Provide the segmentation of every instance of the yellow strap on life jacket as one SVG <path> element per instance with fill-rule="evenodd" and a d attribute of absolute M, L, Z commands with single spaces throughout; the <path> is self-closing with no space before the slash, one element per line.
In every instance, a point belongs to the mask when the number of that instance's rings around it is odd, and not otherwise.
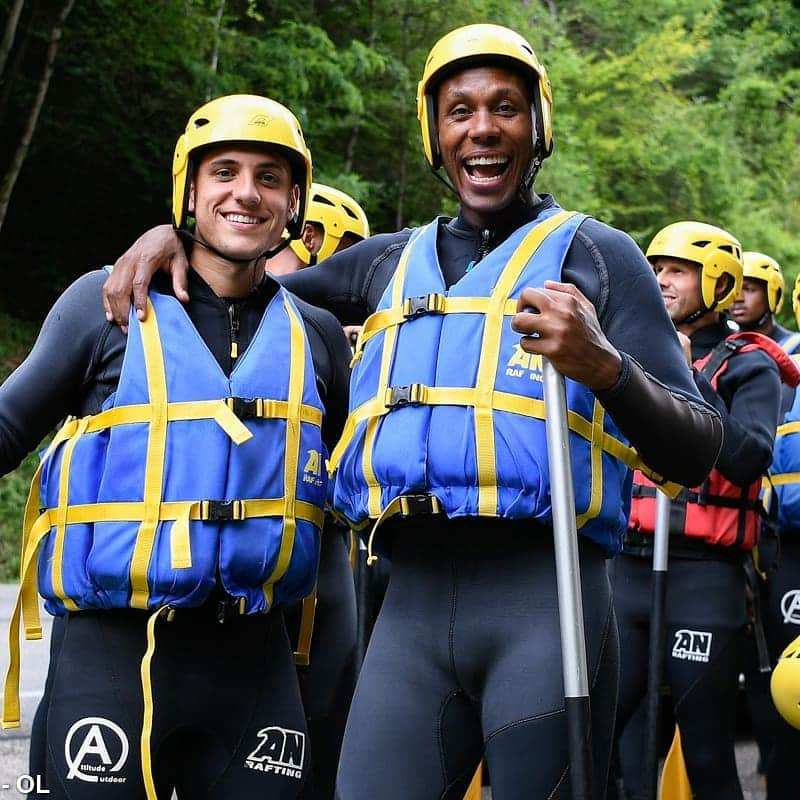
<path fill-rule="evenodd" d="M 151 741 L 154 707 L 152 687 L 151 668 L 152 659 L 155 652 L 155 627 L 158 619 L 166 609 L 161 608 L 149 616 L 147 624 L 147 648 L 140 664 L 140 675 L 143 694 L 143 719 L 140 737 L 141 764 L 142 776 L 147 800 L 158 800 L 152 769 Z"/>
<path fill-rule="evenodd" d="M 308 666 L 310 663 L 310 652 L 313 634 L 317 599 L 317 584 L 315 583 L 311 593 L 302 601 L 300 625 L 298 635 L 297 646 L 294 651 L 295 664 L 301 666 Z"/>
<path fill-rule="evenodd" d="M 285 573 L 291 560 L 296 530 L 296 517 L 298 502 L 296 498 L 297 475 L 300 456 L 300 438 L 301 428 L 299 412 L 303 396 L 306 355 L 303 324 L 285 295 L 284 305 L 290 324 L 290 334 L 288 407 L 291 411 L 286 421 L 286 437 L 284 455 L 284 507 L 283 512 L 284 524 L 280 547 L 274 570 L 262 587 L 268 608 L 273 606 L 273 587 Z"/>

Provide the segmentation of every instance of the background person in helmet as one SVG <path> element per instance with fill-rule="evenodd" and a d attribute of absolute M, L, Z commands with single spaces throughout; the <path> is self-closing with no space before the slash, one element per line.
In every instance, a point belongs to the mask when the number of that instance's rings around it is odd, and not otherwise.
<path fill-rule="evenodd" d="M 653 469 L 678 482 L 700 482 L 712 465 L 720 445 L 720 419 L 696 391 L 648 264 L 630 237 L 593 219 L 563 214 L 552 197 L 536 195 L 532 178 L 552 148 L 550 83 L 530 44 L 516 32 L 492 24 L 455 29 L 432 47 L 419 88 L 418 107 L 425 153 L 433 169 L 443 167 L 461 203 L 456 219 L 437 218 L 426 228 L 377 235 L 284 280 L 300 293 L 334 309 L 340 319 L 367 319 L 354 373 L 351 423 L 334 458 L 334 504 L 355 523 L 368 526 L 383 513 L 374 547 L 392 555 L 391 578 L 359 678 L 345 734 L 337 790 L 342 800 L 460 798 L 485 752 L 495 800 L 570 797 L 567 738 L 552 538 L 541 419 L 477 404 L 479 413 L 460 402 L 479 374 L 482 388 L 503 384 L 512 405 L 541 395 L 539 355 L 547 355 L 569 378 L 571 400 L 612 438 L 632 442 Z M 592 482 L 584 442 L 575 441 L 581 522 L 580 551 L 598 785 L 604 785 L 611 739 L 618 667 L 616 629 L 604 559 L 619 547 L 629 490 L 627 470 L 598 450 L 594 464 L 607 478 L 589 510 L 585 493 Z M 108 292 L 109 308 L 130 297 L 131 261 L 127 257 Z M 172 253 L 167 230 L 150 232 L 151 245 Z M 429 406 L 439 390 L 453 389 L 452 405 Z M 499 304 L 496 313 L 483 312 L 496 279 L 504 285 L 488 301 Z M 475 446 L 488 455 L 478 476 Z M 394 355 L 380 350 L 386 342 L 399 344 Z M 608 524 L 594 517 L 601 502 Z M 357 421 L 370 408 L 379 416 Z M 515 313 L 530 306 L 541 313 Z"/>
<path fill-rule="evenodd" d="M 145 798 L 140 738 L 145 731 L 155 787 L 147 797 L 214 798 L 297 797 L 310 770 L 305 718 L 281 606 L 296 601 L 314 585 L 325 483 L 308 454 L 315 451 L 318 463 L 338 436 L 346 413 L 348 347 L 335 318 L 290 297 L 263 269 L 263 253 L 278 245 L 284 228 L 298 236 L 311 180 L 311 160 L 295 117 L 283 106 L 265 98 L 237 94 L 212 101 L 194 112 L 175 150 L 173 206 L 175 225 L 184 231 L 191 264 L 188 305 L 181 307 L 163 280 L 150 291 L 152 325 L 132 324 L 127 338 L 97 311 L 106 271 L 89 272 L 67 289 L 49 314 L 31 354 L 0 388 L 0 449 L 3 473 L 12 469 L 58 420 L 74 414 L 76 433 L 48 457 L 41 504 L 51 508 L 59 472 L 70 489 L 66 518 L 62 577 L 58 578 L 58 527 L 44 538 L 39 584 L 53 611 L 71 609 L 61 621 L 42 717 L 46 728 L 48 798 Z M 88 519 L 108 519 L 91 527 L 70 524 L 71 507 Z M 151 617 L 162 604 L 174 607 L 174 615 Z M 97 483 L 101 509 L 85 498 Z M 142 714 L 148 698 L 153 711 L 149 731 Z M 3 722 L 13 722 L 14 709 L 6 704 Z M 90 536 L 89 556 L 75 550 Z M 154 648 L 149 665 L 142 661 L 149 642 Z M 151 556 L 146 534 L 154 529 Z M 268 352 L 271 371 L 260 368 Z"/>
<path fill-rule="evenodd" d="M 796 762 L 800 747 L 800 733 L 797 729 L 797 712 L 787 716 L 785 703 L 781 705 L 775 693 L 777 685 L 785 691 L 793 685 L 780 679 L 780 672 L 796 673 L 796 649 L 788 646 L 800 632 L 800 480 L 800 439 L 797 432 L 800 419 L 800 396 L 795 389 L 790 406 L 777 430 L 770 476 L 764 495 L 764 504 L 776 510 L 775 525 L 779 539 L 780 556 L 775 570 L 769 572 L 762 591 L 764 626 L 771 662 L 775 668 L 772 684 L 773 695 L 784 719 L 776 713 L 771 703 L 764 703 L 769 749 L 765 767 L 768 800 L 787 800 L 796 796 Z M 800 327 L 800 278 L 795 281 L 791 303 Z M 782 346 L 793 354 L 793 359 L 798 362 L 797 348 L 798 334 L 791 334 L 782 340 Z"/>
<path fill-rule="evenodd" d="M 758 537 L 758 500 L 761 478 L 770 463 L 779 408 L 780 384 L 778 364 L 766 351 L 747 341 L 728 338 L 733 332 L 722 313 L 741 291 L 742 260 L 740 243 L 727 231 L 704 223 L 687 221 L 671 224 L 657 233 L 647 250 L 668 313 L 678 331 L 690 338 L 695 380 L 703 396 L 721 412 L 724 429 L 724 444 L 709 479 L 672 502 L 665 626 L 665 680 L 669 685 L 693 796 L 699 800 L 740 800 L 742 796 L 734 755 L 734 719 L 746 624 L 746 577 L 742 565 Z M 655 506 L 655 487 L 638 472 L 634 475 L 634 500 L 622 554 L 610 564 L 620 636 L 621 672 L 617 729 L 619 736 L 646 692 L 651 598 L 652 540 Z M 639 774 L 625 774 L 625 784 L 631 798 L 643 797 Z M 771 345 L 779 355 L 778 345 L 762 336 L 762 345 Z M 627 765 L 623 743 L 622 761 Z"/>
<path fill-rule="evenodd" d="M 300 239 L 293 240 L 289 246 L 269 260 L 269 271 L 275 275 L 285 274 L 324 261 L 327 257 L 369 237 L 369 224 L 365 213 L 361 207 L 350 195 L 325 184 L 313 183 L 304 227 Z"/>
<path fill-rule="evenodd" d="M 753 251 L 744 251 L 743 256 L 743 279 L 741 292 L 735 299 L 730 311 L 731 318 L 736 322 L 741 330 L 753 330 L 768 336 L 780 343 L 787 341 L 793 333 L 779 324 L 775 318 L 783 306 L 785 283 L 780 266 L 777 261 L 762 253 Z"/>

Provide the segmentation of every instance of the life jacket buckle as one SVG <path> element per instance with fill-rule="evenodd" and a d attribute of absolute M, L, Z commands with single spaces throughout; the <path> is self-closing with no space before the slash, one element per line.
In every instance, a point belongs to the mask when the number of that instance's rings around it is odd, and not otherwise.
<path fill-rule="evenodd" d="M 414 318 L 429 313 L 443 313 L 445 300 L 444 295 L 437 293 L 430 293 L 430 294 L 406 298 L 403 303 L 403 316 L 407 319 Z"/>
<path fill-rule="evenodd" d="M 205 500 L 200 502 L 200 519 L 204 521 L 218 522 L 221 521 L 242 521 L 245 517 L 245 510 L 243 501 L 239 500 L 228 500 L 224 501 L 212 500 Z"/>
<path fill-rule="evenodd" d="M 400 514 L 403 516 L 410 516 L 424 514 L 428 515 L 441 513 L 441 506 L 437 496 L 432 494 L 413 494 L 399 497 L 400 507 Z"/>
<path fill-rule="evenodd" d="M 385 407 L 392 409 L 407 405 L 416 405 L 425 403 L 426 393 L 426 387 L 421 384 L 416 383 L 404 386 L 387 387 L 384 398 Z"/>
<path fill-rule="evenodd" d="M 260 419 L 265 417 L 265 406 L 263 398 L 228 397 L 225 401 L 228 406 L 231 410 L 240 420 L 251 419 Z"/>

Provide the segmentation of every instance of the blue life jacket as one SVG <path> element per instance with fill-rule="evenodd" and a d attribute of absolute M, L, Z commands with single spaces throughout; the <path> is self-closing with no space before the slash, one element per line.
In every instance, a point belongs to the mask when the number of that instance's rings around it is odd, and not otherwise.
<path fill-rule="evenodd" d="M 775 514 L 775 523 L 778 530 L 800 529 L 800 391 L 795 390 L 793 403 L 785 415 L 782 424 L 778 426 L 773 447 L 773 460 L 768 477 L 764 482 L 764 506 Z M 800 355 L 796 354 L 800 346 L 800 333 L 793 333 L 780 342 L 781 347 L 792 356 L 793 360 L 800 366 Z"/>
<path fill-rule="evenodd" d="M 142 324 L 132 315 L 119 385 L 98 415 L 66 422 L 42 458 L 40 486 L 34 486 L 26 518 L 23 596 L 26 566 L 41 539 L 39 589 L 51 614 L 80 609 L 191 607 L 203 603 L 217 586 L 238 602 L 241 613 L 260 613 L 308 595 L 315 580 L 326 491 L 325 451 L 320 432 L 323 411 L 316 385 L 314 365 L 302 320 L 288 294 L 281 288 L 269 302 L 253 340 L 228 377 L 223 372 L 177 299 L 151 291 L 148 319 Z"/>
<path fill-rule="evenodd" d="M 446 513 L 447 517 L 482 516 L 536 520 L 545 525 L 552 525 L 549 470 L 545 431 L 541 357 L 525 352 L 510 324 L 523 288 L 542 285 L 546 279 L 560 280 L 563 261 L 584 216 L 553 209 L 518 230 L 447 290 L 436 256 L 437 220 L 413 233 L 375 313 L 365 322 L 357 345 L 351 381 L 350 412 L 343 435 L 331 458 L 332 505 L 356 530 L 394 513 L 409 514 L 416 510 Z M 631 470 L 637 456 L 589 389 L 568 379 L 566 386 L 578 529 L 613 554 L 619 550 L 630 504 Z"/>

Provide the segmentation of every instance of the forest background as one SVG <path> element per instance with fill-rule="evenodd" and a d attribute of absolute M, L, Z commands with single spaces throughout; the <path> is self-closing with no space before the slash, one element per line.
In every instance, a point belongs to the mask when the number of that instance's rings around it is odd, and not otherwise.
<path fill-rule="evenodd" d="M 367 211 L 373 232 L 397 230 L 455 210 L 454 198 L 428 171 L 423 158 L 414 98 L 426 54 L 438 37 L 457 25 L 486 21 L 509 25 L 527 36 L 549 73 L 554 93 L 554 152 L 537 179 L 537 190 L 553 192 L 564 207 L 582 210 L 626 231 L 643 247 L 663 224 L 693 217 L 734 231 L 746 249 L 763 251 L 780 261 L 790 287 L 800 264 L 800 212 L 797 188 L 800 171 L 800 3 L 778 0 L 529 0 L 494 2 L 475 0 L 344 0 L 340 2 L 232 0 L 0 0 L 0 18 L 4 19 L 0 61 L 0 379 L 24 357 L 45 314 L 57 295 L 80 273 L 113 261 L 145 228 L 169 220 L 172 148 L 190 113 L 206 99 L 233 92 L 266 94 L 290 107 L 299 118 L 313 155 L 315 178 L 352 193 Z M 20 512 L 34 462 L 33 456 L 0 483 L 0 579 L 10 579 L 16 570 Z M 787 302 L 780 319 L 793 319 Z"/>

